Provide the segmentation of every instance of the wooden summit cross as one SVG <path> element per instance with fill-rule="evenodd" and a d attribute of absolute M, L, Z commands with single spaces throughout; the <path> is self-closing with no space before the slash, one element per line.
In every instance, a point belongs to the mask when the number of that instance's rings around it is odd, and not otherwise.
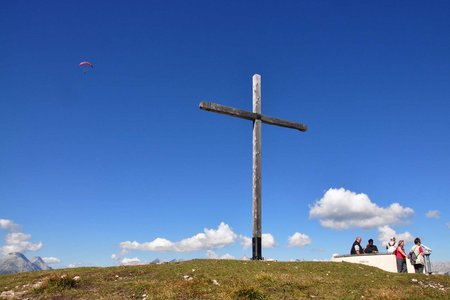
<path fill-rule="evenodd" d="M 297 129 L 304 132 L 308 129 L 305 124 L 296 123 L 280 119 L 267 116 L 261 114 L 261 76 L 256 73 L 253 77 L 253 112 L 246 111 L 213 103 L 203 101 L 199 103 L 200 109 L 228 115 L 253 121 L 253 202 L 252 212 L 253 218 L 252 247 L 252 260 L 262 260 L 261 241 L 262 234 L 261 221 L 261 122 L 284 127 Z"/>

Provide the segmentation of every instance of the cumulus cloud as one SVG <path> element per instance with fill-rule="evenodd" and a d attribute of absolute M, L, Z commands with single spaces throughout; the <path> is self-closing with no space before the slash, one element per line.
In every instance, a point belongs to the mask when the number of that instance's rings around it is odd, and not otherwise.
<path fill-rule="evenodd" d="M 19 230 L 20 228 L 20 226 L 16 224 L 12 221 L 7 219 L 0 219 L 0 228 L 3 229 L 9 230 L 11 232 L 15 232 Z"/>
<path fill-rule="evenodd" d="M 272 234 L 268 233 L 263 233 L 261 237 L 262 241 L 262 247 L 265 248 L 273 248 L 276 246 L 276 242 L 275 239 Z M 244 249 L 248 248 L 252 246 L 252 239 L 249 237 L 242 235 L 240 235 L 239 238 L 241 245 Z"/>
<path fill-rule="evenodd" d="M 207 250 L 207 251 L 206 255 L 208 259 L 218 259 L 219 257 L 219 255 L 215 252 L 212 250 Z"/>
<path fill-rule="evenodd" d="M 155 251 L 164 252 L 168 251 L 185 252 L 206 249 L 210 249 L 221 248 L 234 243 L 237 238 L 237 236 L 228 225 L 222 222 L 217 229 L 209 229 L 205 228 L 203 232 L 177 242 L 172 242 L 163 238 L 157 238 L 150 242 L 140 243 L 135 241 L 131 242 L 132 241 L 121 242 L 119 246 L 123 249 L 132 250 Z"/>
<path fill-rule="evenodd" d="M 211 250 L 208 250 L 206 254 L 207 258 L 210 259 L 235 259 L 235 257 L 227 253 L 222 256 L 220 256 L 215 252 Z"/>
<path fill-rule="evenodd" d="M 262 240 L 262 247 L 265 248 L 274 248 L 276 246 L 276 242 L 272 234 L 268 233 L 263 233 L 261 238 Z"/>
<path fill-rule="evenodd" d="M 379 236 L 378 234 L 378 239 L 382 245 L 386 245 L 392 237 L 395 237 L 397 242 L 400 240 L 404 240 L 406 242 L 404 243 L 413 242 L 414 238 L 412 234 L 408 232 L 400 233 L 396 233 L 396 231 L 390 227 L 386 225 L 385 226 L 381 226 L 378 228 Z"/>
<path fill-rule="evenodd" d="M 56 264 L 61 262 L 62 261 L 58 258 L 54 257 L 44 257 L 42 258 L 45 263 L 50 264 Z"/>
<path fill-rule="evenodd" d="M 174 243 L 171 242 L 163 238 L 157 238 L 151 242 L 147 242 L 141 243 L 135 241 L 131 242 L 131 241 L 122 242 L 120 243 L 120 247 L 124 249 L 131 250 L 153 251 L 158 251 L 162 252 L 167 251 L 174 251 Z"/>
<path fill-rule="evenodd" d="M 239 236 L 239 237 L 241 245 L 244 249 L 248 248 L 252 246 L 252 239 L 246 236 L 242 235 Z"/>
<path fill-rule="evenodd" d="M 37 243 L 33 243 L 29 241 L 31 235 L 18 232 L 13 232 L 6 235 L 5 240 L 5 245 L 1 248 L 2 254 L 6 254 L 14 252 L 19 252 L 36 251 L 40 250 L 43 246 L 42 242 Z"/>
<path fill-rule="evenodd" d="M 231 259 L 231 260 L 236 258 L 234 256 L 227 253 L 225 254 L 222 256 L 221 255 L 221 259 Z"/>
<path fill-rule="evenodd" d="M 121 264 L 121 265 L 128 266 L 134 265 L 138 265 L 142 264 L 141 260 L 139 258 L 135 257 L 133 258 L 126 258 L 122 259 Z"/>
<path fill-rule="evenodd" d="M 288 245 L 291 247 L 299 247 L 301 248 L 311 243 L 311 240 L 309 236 L 305 234 L 297 232 L 288 238 Z"/>
<path fill-rule="evenodd" d="M 432 218 L 439 219 L 440 217 L 440 211 L 436 210 L 431 210 L 427 212 L 426 215 L 427 218 Z"/>
<path fill-rule="evenodd" d="M 42 242 L 37 243 L 33 243 L 29 241 L 31 239 L 31 235 L 19 232 L 20 226 L 16 224 L 12 221 L 7 219 L 0 219 L 0 228 L 5 229 L 9 231 L 5 238 L 5 246 L 0 247 L 0 251 L 2 254 L 6 254 L 14 252 L 19 252 L 36 251 L 40 250 L 43 246 Z"/>
<path fill-rule="evenodd" d="M 324 194 L 322 198 L 314 203 L 310 208 L 309 217 L 315 219 L 319 219 L 322 226 L 327 228 L 340 229 L 347 229 L 353 227 L 366 229 L 380 227 L 378 226 L 406 223 L 414 213 L 413 209 L 407 207 L 403 207 L 398 203 L 393 203 L 386 208 L 380 207 L 371 201 L 367 195 L 362 193 L 358 194 L 343 188 L 337 189 L 331 188 Z"/>

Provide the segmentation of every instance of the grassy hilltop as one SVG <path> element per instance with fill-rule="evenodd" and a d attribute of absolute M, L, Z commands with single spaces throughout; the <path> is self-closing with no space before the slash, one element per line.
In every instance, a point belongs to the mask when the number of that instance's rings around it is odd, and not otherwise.
<path fill-rule="evenodd" d="M 0 276 L 0 299 L 150 299 L 450 299 L 450 276 L 436 275 L 397 274 L 385 272 L 376 268 L 357 264 L 325 262 L 278 262 L 222 260 L 192 260 L 183 262 L 154 265 L 112 267 L 104 268 L 82 268 L 45 271 Z"/>

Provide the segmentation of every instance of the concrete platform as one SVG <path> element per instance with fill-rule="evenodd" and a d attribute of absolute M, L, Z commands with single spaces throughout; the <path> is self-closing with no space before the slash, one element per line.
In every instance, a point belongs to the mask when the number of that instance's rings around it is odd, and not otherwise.
<path fill-rule="evenodd" d="M 357 263 L 366 265 L 376 267 L 389 272 L 397 272 L 396 259 L 395 254 L 384 253 L 380 253 L 376 254 L 370 253 L 371 254 L 349 255 L 338 255 L 331 258 L 331 261 L 336 262 L 342 262 Z M 410 262 L 407 258 L 407 269 L 408 273 L 415 273 L 413 265 L 412 266 Z"/>

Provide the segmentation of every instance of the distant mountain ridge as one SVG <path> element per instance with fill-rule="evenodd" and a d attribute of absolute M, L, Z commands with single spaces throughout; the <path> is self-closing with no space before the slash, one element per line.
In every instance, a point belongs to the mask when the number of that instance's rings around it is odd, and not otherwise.
<path fill-rule="evenodd" d="M 52 268 L 45 263 L 45 262 L 42 258 L 38 256 L 39 257 L 33 257 L 30 261 L 32 264 L 40 268 L 40 270 L 51 270 Z"/>
<path fill-rule="evenodd" d="M 0 274 L 9 274 L 25 272 L 30 272 L 44 270 L 48 270 L 53 269 L 45 263 L 41 257 L 35 257 L 30 261 L 26 256 L 19 252 L 10 253 L 0 259 Z"/>

